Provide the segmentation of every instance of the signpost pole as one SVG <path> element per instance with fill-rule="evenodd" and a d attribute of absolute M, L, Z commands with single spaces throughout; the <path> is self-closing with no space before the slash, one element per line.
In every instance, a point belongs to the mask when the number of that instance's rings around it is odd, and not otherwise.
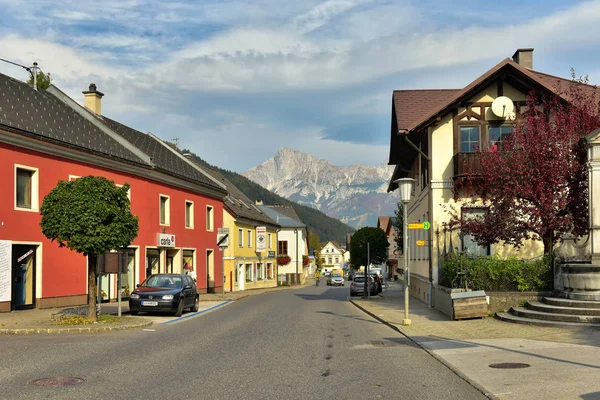
<path fill-rule="evenodd" d="M 222 298 L 226 297 L 225 296 L 225 266 L 224 261 L 225 251 L 225 247 L 220 247 L 222 254 Z"/>
<path fill-rule="evenodd" d="M 121 275 L 122 269 L 122 255 L 120 251 L 119 253 L 117 253 L 118 257 L 118 261 L 117 282 L 117 289 L 118 311 L 118 317 L 122 316 L 121 292 L 122 288 L 122 279 Z"/>

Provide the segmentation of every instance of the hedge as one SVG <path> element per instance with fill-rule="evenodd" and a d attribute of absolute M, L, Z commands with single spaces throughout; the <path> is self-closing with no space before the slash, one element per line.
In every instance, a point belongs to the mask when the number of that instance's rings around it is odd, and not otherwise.
<path fill-rule="evenodd" d="M 466 280 L 469 289 L 494 292 L 511 291 L 544 291 L 553 289 L 553 270 L 549 256 L 534 260 L 521 260 L 514 258 L 504 259 L 497 255 L 473 258 L 462 256 L 462 262 Z M 458 287 L 460 280 L 456 275 L 461 269 L 461 257 L 458 253 L 445 258 L 440 276 L 440 283 L 447 287 Z"/>

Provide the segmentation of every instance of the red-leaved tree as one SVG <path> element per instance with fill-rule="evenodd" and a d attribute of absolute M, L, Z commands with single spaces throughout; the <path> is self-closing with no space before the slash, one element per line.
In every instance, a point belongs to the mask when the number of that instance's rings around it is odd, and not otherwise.
<path fill-rule="evenodd" d="M 480 168 L 468 170 L 466 177 L 455 181 L 455 198 L 473 196 L 474 200 L 463 202 L 462 207 L 484 206 L 488 212 L 464 220 L 456 209 L 449 210 L 451 216 L 449 226 L 473 237 L 481 246 L 501 242 L 519 247 L 528 239 L 544 241 L 544 253 L 549 253 L 561 234 L 570 232 L 577 236 L 585 235 L 589 229 L 587 201 L 588 191 L 585 148 L 582 138 L 600 126 L 600 107 L 596 97 L 596 88 L 587 84 L 587 78 L 577 79 L 556 89 L 559 95 L 532 93 L 528 96 L 526 110 L 522 112 L 515 125 L 513 134 L 503 140 L 498 147 L 477 150 Z"/>

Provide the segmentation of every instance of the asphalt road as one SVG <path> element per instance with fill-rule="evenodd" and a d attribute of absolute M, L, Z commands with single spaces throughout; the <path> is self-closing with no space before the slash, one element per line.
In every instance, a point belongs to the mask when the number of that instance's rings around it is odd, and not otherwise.
<path fill-rule="evenodd" d="M 213 312 L 172 324 L 152 326 L 153 331 L 130 331 L 101 334 L 12 336 L 0 336 L 0 399 L 8 399 L 298 399 L 486 399 L 483 395 L 422 350 L 396 332 L 367 316 L 347 301 L 348 287 L 332 288 L 323 285 L 251 296 Z M 83 378 L 85 382 L 74 386 L 55 388 L 30 385 L 29 381 L 56 376 L 71 376 Z"/>

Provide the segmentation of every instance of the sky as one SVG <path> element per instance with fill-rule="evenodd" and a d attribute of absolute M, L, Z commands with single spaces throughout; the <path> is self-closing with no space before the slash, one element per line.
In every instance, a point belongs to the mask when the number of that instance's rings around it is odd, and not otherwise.
<path fill-rule="evenodd" d="M 213 0 L 191 1 L 142 0 L 26 0 L 0 0 L 0 57 L 29 66 L 36 60 L 43 71 L 51 73 L 53 83 L 82 104 L 83 93 L 92 81 L 103 94 L 102 113 L 143 132 L 151 132 L 165 140 L 177 140 L 180 148 L 189 149 L 209 163 L 240 173 L 272 157 L 280 147 L 287 146 L 341 166 L 354 164 L 377 165 L 388 162 L 392 91 L 399 89 L 462 88 L 520 47 L 534 47 L 534 69 L 568 78 L 573 67 L 578 75 L 588 75 L 592 84 L 600 83 L 600 1 L 517 0 L 489 1 L 461 0 L 291 0 Z M 22 80 L 28 78 L 24 69 L 0 62 L 0 72 Z"/>

